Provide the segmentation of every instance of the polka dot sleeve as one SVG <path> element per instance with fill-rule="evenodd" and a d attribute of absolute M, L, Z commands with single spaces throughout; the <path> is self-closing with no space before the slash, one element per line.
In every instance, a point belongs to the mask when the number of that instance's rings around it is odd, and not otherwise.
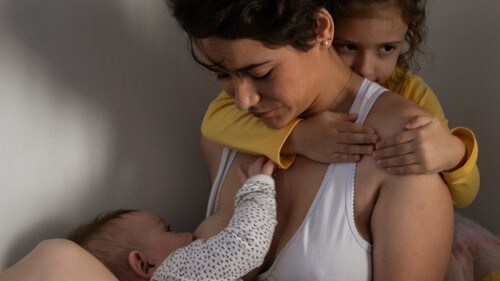
<path fill-rule="evenodd" d="M 234 280 L 240 278 L 253 269 L 261 265 L 270 246 L 276 223 L 276 206 L 274 181 L 270 176 L 260 174 L 249 178 L 238 192 L 235 198 L 235 209 L 234 214 L 228 226 L 218 234 L 207 240 L 198 239 L 188 246 L 177 250 L 166 258 L 153 275 L 151 281 L 180 280 L 192 281 L 201 280 Z"/>

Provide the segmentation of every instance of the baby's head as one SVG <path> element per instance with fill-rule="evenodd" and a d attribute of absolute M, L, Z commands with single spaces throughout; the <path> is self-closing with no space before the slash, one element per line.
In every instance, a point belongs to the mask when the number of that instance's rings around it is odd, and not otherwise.
<path fill-rule="evenodd" d="M 425 0 L 334 0 L 333 17 L 335 21 L 335 27 L 334 44 L 339 54 L 350 67 L 359 74 L 373 81 L 380 83 L 386 82 L 397 67 L 403 70 L 411 69 L 418 70 L 417 54 L 422 51 L 422 44 L 425 38 L 426 31 L 425 20 Z"/>
<path fill-rule="evenodd" d="M 171 231 L 168 224 L 161 218 L 149 212 L 133 210 L 118 210 L 100 215 L 88 223 L 82 225 L 72 232 L 68 238 L 81 246 L 92 254 L 98 259 L 120 280 L 149 280 L 156 269 L 167 256 L 177 249 L 189 245 L 193 240 L 193 235 L 189 233 L 178 233 Z"/>

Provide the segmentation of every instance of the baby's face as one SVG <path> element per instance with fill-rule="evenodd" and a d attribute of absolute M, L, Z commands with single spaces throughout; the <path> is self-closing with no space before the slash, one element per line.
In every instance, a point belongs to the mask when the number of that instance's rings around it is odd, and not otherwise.
<path fill-rule="evenodd" d="M 193 242 L 194 238 L 192 233 L 179 233 L 171 231 L 168 224 L 161 218 L 149 212 L 143 211 L 138 211 L 126 215 L 125 219 L 127 220 L 128 228 L 133 233 L 138 233 L 137 237 L 141 240 L 136 243 L 143 249 L 137 249 L 142 251 L 155 262 L 154 264 L 159 265 L 166 257 L 179 248 L 186 246 Z"/>

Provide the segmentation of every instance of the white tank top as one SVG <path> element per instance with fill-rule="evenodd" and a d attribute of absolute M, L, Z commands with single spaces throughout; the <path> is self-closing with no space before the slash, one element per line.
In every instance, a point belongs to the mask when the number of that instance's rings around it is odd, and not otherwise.
<path fill-rule="evenodd" d="M 298 229 L 278 255 L 269 270 L 259 275 L 257 280 L 282 281 L 302 281 L 309 280 L 313 281 L 352 280 L 371 280 L 371 245 L 361 237 L 355 226 L 354 219 L 354 184 L 356 168 L 356 163 L 340 163 L 336 164 L 330 164 L 320 187 L 304 220 Z M 379 85 L 365 79 L 362 83 L 350 111 L 360 114 L 356 122 L 362 125 L 378 96 L 387 90 Z M 224 148 L 222 155 L 218 173 L 211 192 L 207 212 L 207 216 L 213 213 L 216 209 L 217 199 L 226 173 L 236 155 L 236 151 Z"/>

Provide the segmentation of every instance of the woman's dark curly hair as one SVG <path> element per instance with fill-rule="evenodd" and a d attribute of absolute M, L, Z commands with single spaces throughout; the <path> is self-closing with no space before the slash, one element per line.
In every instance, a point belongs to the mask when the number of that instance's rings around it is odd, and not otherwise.
<path fill-rule="evenodd" d="M 370 18 L 376 16 L 378 9 L 388 6 L 394 6 L 399 8 L 403 20 L 408 26 L 408 30 L 406 34 L 405 40 L 407 44 L 407 49 L 400 54 L 397 64 L 398 68 L 405 70 L 411 69 L 418 70 L 420 67 L 418 63 L 416 55 L 419 53 L 423 53 L 422 44 L 425 38 L 427 30 L 425 23 L 426 10 L 425 10 L 426 0 L 338 0 L 333 1 L 333 11 L 332 16 L 337 24 L 341 23 L 344 18 L 361 17 Z"/>
<path fill-rule="evenodd" d="M 192 53 L 195 60 L 204 65 L 196 55 L 194 46 L 199 47 L 199 40 L 213 36 L 227 40 L 247 38 L 258 41 L 271 48 L 289 45 L 298 50 L 305 51 L 310 49 L 317 35 L 317 23 L 314 15 L 320 8 L 324 8 L 331 13 L 335 22 L 341 22 L 343 18 L 354 17 L 373 17 L 376 13 L 378 8 L 388 5 L 395 5 L 400 8 L 402 18 L 409 27 L 405 39 L 409 47 L 399 55 L 397 66 L 401 69 L 420 69 L 416 57 L 417 53 L 422 52 L 421 45 L 426 35 L 425 18 L 425 0 L 166 0 L 168 5 L 179 24 L 188 34 Z"/>
<path fill-rule="evenodd" d="M 325 7 L 331 14 L 334 0 L 166 0 L 174 16 L 179 24 L 188 34 L 192 53 L 195 60 L 201 63 L 195 54 L 194 47 L 199 47 L 199 39 L 207 38 L 212 36 L 227 40 L 238 39 L 250 39 L 258 41 L 267 47 L 272 48 L 289 45 L 300 51 L 306 51 L 313 47 L 313 43 L 317 36 L 317 25 L 315 14 L 320 9 Z"/>

